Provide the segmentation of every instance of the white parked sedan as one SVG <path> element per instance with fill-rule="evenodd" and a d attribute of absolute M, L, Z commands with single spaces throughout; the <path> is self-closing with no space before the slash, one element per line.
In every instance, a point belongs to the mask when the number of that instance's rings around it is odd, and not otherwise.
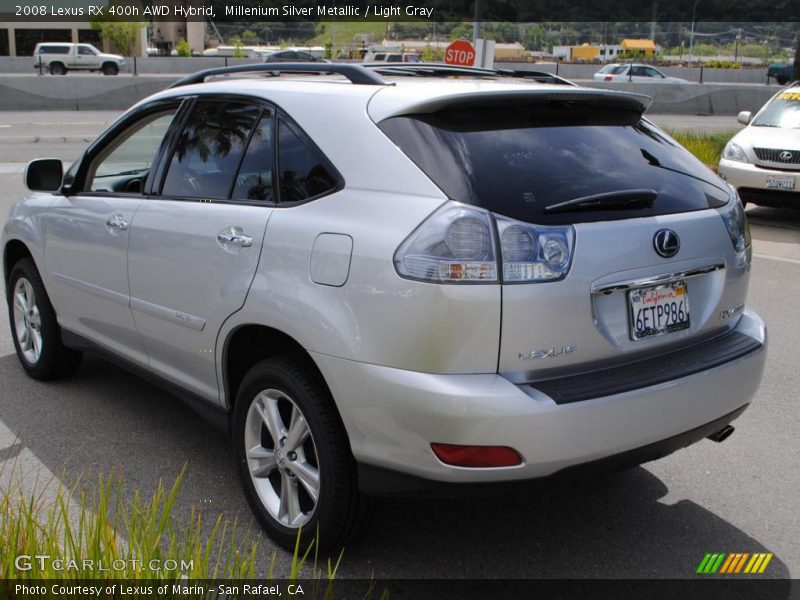
<path fill-rule="evenodd" d="M 800 87 L 796 84 L 788 89 L 779 91 L 754 117 L 748 110 L 739 113 L 738 120 L 747 126 L 729 141 L 724 150 L 719 165 L 719 174 L 736 188 L 743 202 L 769 206 L 800 206 Z"/>
<path fill-rule="evenodd" d="M 687 80 L 675 77 L 667 76 L 661 71 L 651 66 L 643 64 L 610 64 L 605 66 L 594 75 L 594 80 L 598 81 L 615 82 L 630 81 L 640 83 L 688 83 Z"/>

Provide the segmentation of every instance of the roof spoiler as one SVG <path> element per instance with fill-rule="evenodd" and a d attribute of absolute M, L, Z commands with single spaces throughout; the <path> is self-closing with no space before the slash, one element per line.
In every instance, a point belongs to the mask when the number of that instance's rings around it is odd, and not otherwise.
<path fill-rule="evenodd" d="M 397 111 L 389 110 L 391 114 L 373 115 L 378 121 L 393 116 L 413 114 L 430 114 L 446 108 L 463 108 L 501 106 L 509 103 L 540 104 L 555 102 L 576 103 L 595 106 L 599 108 L 610 108 L 642 114 L 648 109 L 654 99 L 645 95 L 618 91 L 575 87 L 562 90 L 550 89 L 522 88 L 518 90 L 506 90 L 473 92 L 466 94 L 448 94 L 416 102 L 410 102 Z"/>

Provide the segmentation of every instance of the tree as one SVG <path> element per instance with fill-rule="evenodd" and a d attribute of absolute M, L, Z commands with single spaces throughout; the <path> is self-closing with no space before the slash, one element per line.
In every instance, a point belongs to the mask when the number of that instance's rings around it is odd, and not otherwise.
<path fill-rule="evenodd" d="M 257 45 L 259 42 L 259 36 L 253 31 L 248 29 L 241 32 L 241 40 L 243 44 L 248 45 Z"/>
<path fill-rule="evenodd" d="M 462 39 L 466 39 L 471 40 L 473 32 L 473 27 L 471 23 L 461 23 L 453 28 L 450 34 L 450 39 L 453 40 Z"/>
<path fill-rule="evenodd" d="M 93 30 L 99 33 L 102 39 L 108 41 L 113 50 L 125 56 L 131 56 L 134 52 L 142 29 L 147 24 L 139 22 L 131 22 L 119 21 L 108 19 L 90 21 L 90 25 Z"/>

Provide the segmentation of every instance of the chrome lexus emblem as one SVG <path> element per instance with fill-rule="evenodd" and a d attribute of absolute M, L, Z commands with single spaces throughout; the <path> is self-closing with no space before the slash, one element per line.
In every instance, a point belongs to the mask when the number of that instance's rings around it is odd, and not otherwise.
<path fill-rule="evenodd" d="M 782 151 L 779 156 L 779 158 L 783 161 L 789 161 L 793 158 L 793 153 L 789 151 Z"/>
<path fill-rule="evenodd" d="M 680 247 L 680 241 L 678 235 L 673 231 L 669 229 L 661 229 L 655 233 L 653 241 L 654 248 L 657 254 L 665 258 L 668 258 L 676 255 Z"/>

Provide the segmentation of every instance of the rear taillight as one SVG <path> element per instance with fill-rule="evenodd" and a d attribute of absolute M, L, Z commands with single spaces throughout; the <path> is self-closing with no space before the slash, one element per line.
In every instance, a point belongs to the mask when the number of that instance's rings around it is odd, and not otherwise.
<path fill-rule="evenodd" d="M 448 203 L 423 222 L 401 245 L 395 254 L 394 260 L 398 273 L 402 276 L 426 281 L 474 283 L 498 281 L 497 260 L 495 249 L 494 228 L 490 213 L 484 210 L 456 203 Z"/>
<path fill-rule="evenodd" d="M 432 282 L 470 283 L 505 282 L 541 282 L 561 280 L 569 272 L 574 244 L 574 229 L 569 226 L 549 227 L 533 225 L 493 214 L 483 209 L 454 202 L 449 202 L 423 222 L 399 247 L 393 260 L 400 276 Z"/>
<path fill-rule="evenodd" d="M 503 217 L 497 215 L 496 219 L 500 241 L 502 271 L 503 281 L 508 283 L 519 282 L 535 282 L 559 280 L 566 276 L 570 266 L 574 241 L 574 232 L 571 226 L 548 227 L 532 225 Z"/>
<path fill-rule="evenodd" d="M 608 75 L 604 77 L 604 81 L 612 81 L 613 79 L 613 77 Z"/>
<path fill-rule="evenodd" d="M 737 193 L 733 191 L 733 199 L 732 206 L 721 209 L 720 213 L 725 225 L 734 248 L 739 256 L 744 260 L 746 252 L 751 247 L 751 240 L 750 231 L 743 205 L 739 198 Z"/>

